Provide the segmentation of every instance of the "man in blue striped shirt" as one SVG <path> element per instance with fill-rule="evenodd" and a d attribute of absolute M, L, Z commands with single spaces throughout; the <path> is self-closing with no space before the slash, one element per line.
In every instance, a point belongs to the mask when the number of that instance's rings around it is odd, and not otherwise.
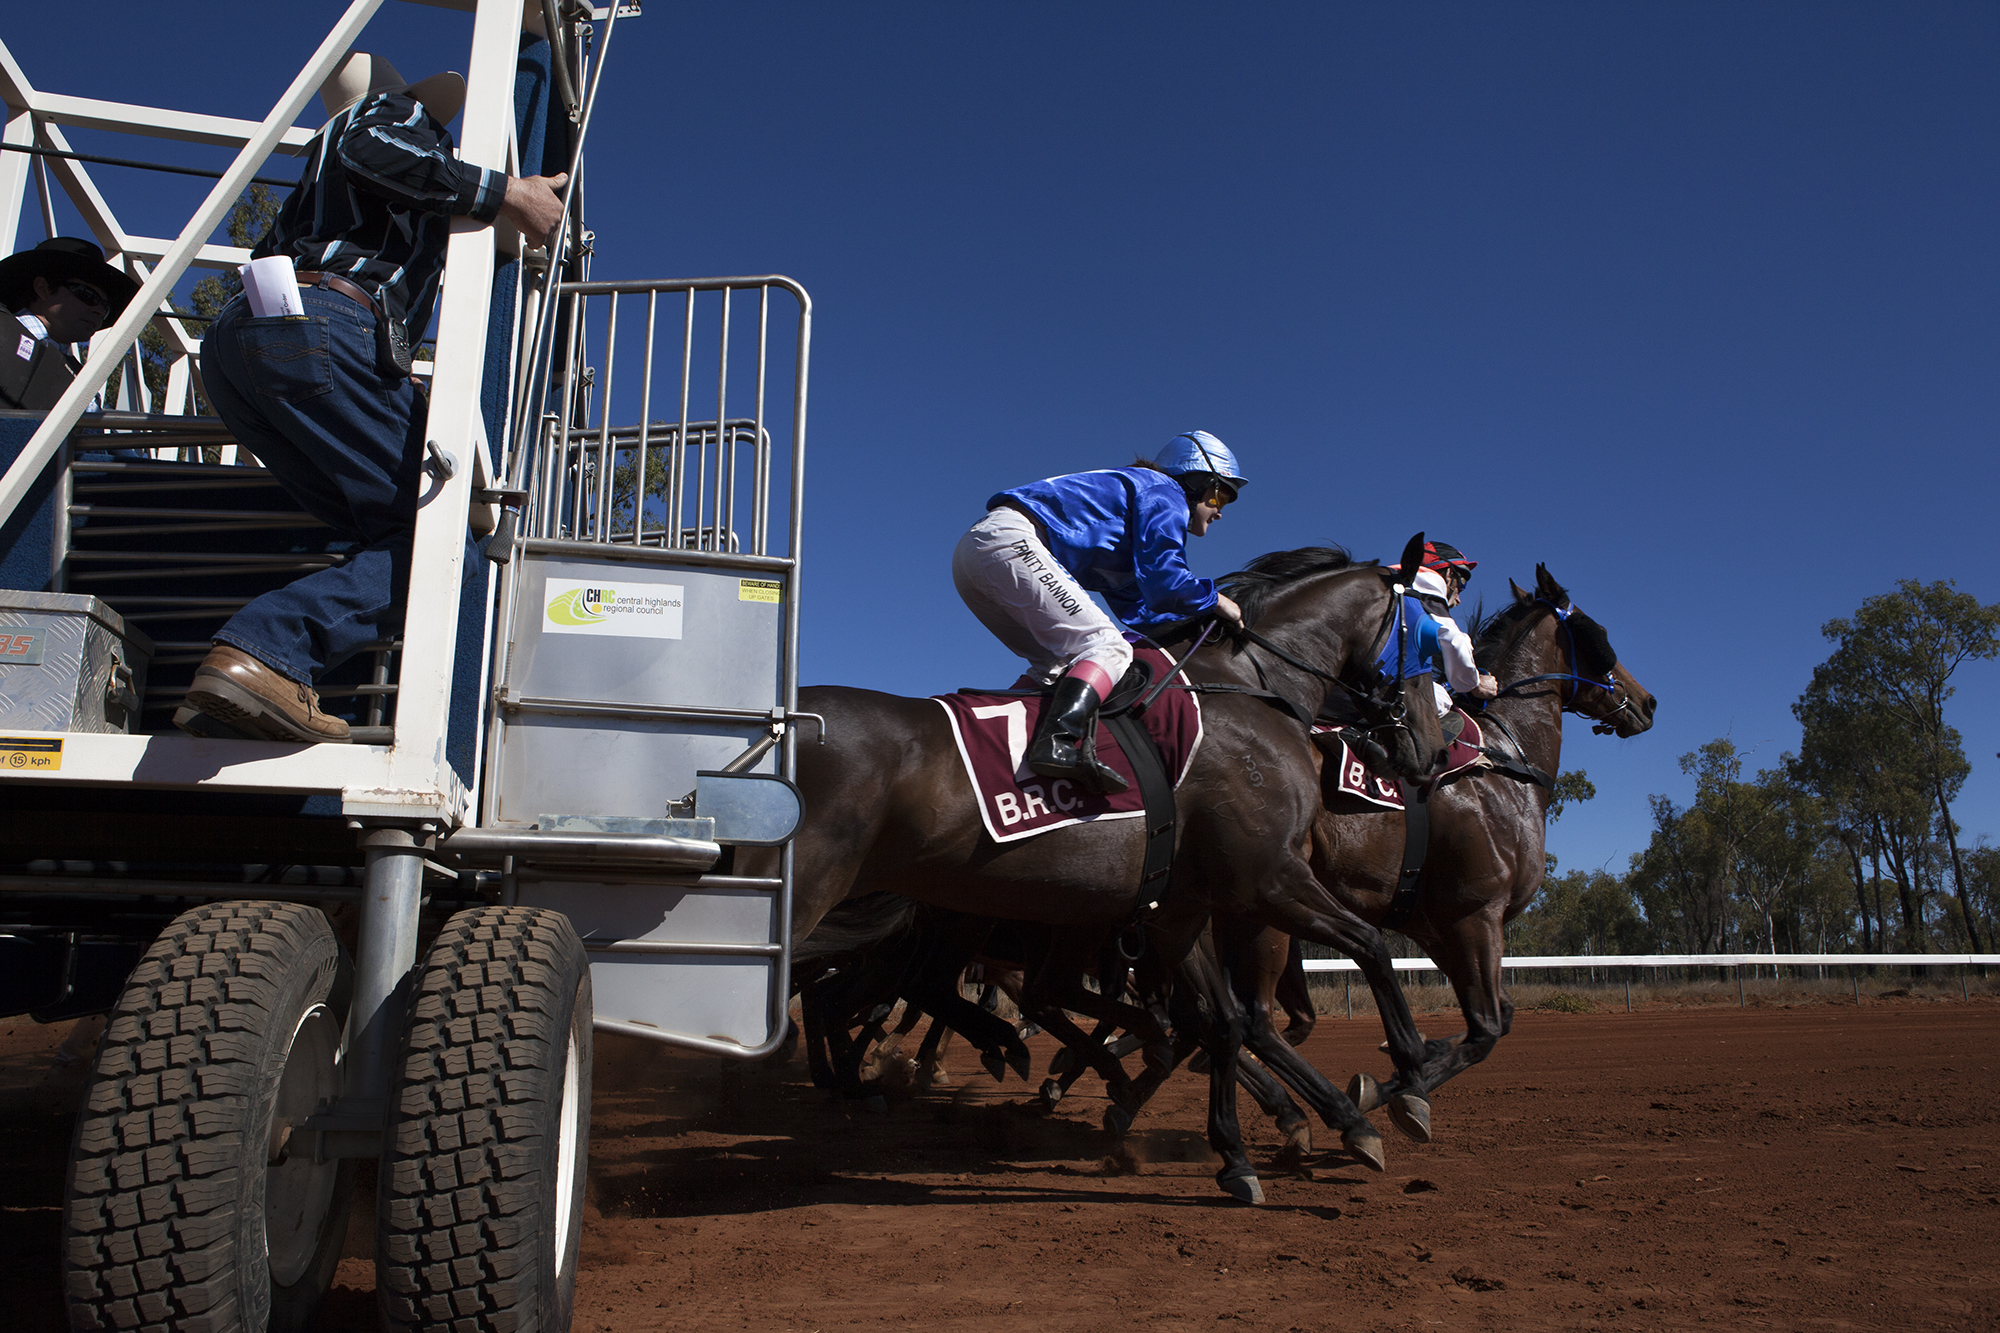
<path fill-rule="evenodd" d="M 546 242 L 560 219 L 563 176 L 516 178 L 458 160 L 447 126 L 464 103 L 464 80 L 446 73 L 409 85 L 385 59 L 352 52 L 321 90 L 331 118 L 309 146 L 302 178 L 252 256 L 290 255 L 298 272 L 305 316 L 254 317 L 240 294 L 212 322 L 201 350 L 204 390 L 234 436 L 260 459 L 295 501 L 353 546 L 344 562 L 254 599 L 221 628 L 175 719 L 176 725 L 197 735 L 307 742 L 348 741 L 348 723 L 322 713 L 313 683 L 328 669 L 395 630 L 405 602 L 428 400 L 408 374 L 408 352 L 428 329 L 453 217 L 508 221 L 533 243 Z"/>

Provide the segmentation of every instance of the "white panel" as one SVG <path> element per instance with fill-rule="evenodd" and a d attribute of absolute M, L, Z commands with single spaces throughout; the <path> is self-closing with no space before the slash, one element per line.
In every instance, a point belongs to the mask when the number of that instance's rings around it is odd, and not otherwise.
<path fill-rule="evenodd" d="M 770 1035 L 767 1024 L 773 961 L 764 959 L 711 958 L 665 955 L 596 955 L 591 959 L 595 1017 L 640 1024 L 670 1034 L 729 1041 L 747 1048 L 762 1044 Z"/>

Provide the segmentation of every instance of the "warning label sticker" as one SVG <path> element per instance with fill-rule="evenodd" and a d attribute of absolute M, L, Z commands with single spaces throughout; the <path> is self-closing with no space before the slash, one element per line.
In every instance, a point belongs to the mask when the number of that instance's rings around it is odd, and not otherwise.
<path fill-rule="evenodd" d="M 545 582 L 544 632 L 679 640 L 683 637 L 683 585 L 621 584 L 550 579 Z"/>
<path fill-rule="evenodd" d="M 744 601 L 776 604 L 782 602 L 782 584 L 776 581 L 749 579 L 740 579 L 739 584 L 739 600 Z"/>
<path fill-rule="evenodd" d="M 0 736 L 0 773 L 56 771 L 62 767 L 63 740 L 59 738 L 41 738 Z"/>

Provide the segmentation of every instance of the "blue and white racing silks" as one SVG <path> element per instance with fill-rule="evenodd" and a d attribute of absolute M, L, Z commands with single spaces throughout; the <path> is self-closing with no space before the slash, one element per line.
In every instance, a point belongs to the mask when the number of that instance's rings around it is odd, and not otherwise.
<path fill-rule="evenodd" d="M 1429 675 L 1440 658 L 1440 642 L 1438 624 L 1417 598 L 1406 594 L 1399 599 L 1400 625 L 1391 624 L 1377 656 L 1376 667 L 1385 676 L 1400 680 Z"/>
<path fill-rule="evenodd" d="M 1190 511 L 1185 491 L 1174 478 L 1148 469 L 1128 467 L 1085 472 L 1042 480 L 996 494 L 987 501 L 989 509 L 1006 502 L 1025 510 L 1040 524 L 1048 549 L 1084 589 L 1103 595 L 1114 616 L 1143 634 L 1212 610 L 1218 597 L 1214 581 L 1193 576 L 1184 561 Z"/>

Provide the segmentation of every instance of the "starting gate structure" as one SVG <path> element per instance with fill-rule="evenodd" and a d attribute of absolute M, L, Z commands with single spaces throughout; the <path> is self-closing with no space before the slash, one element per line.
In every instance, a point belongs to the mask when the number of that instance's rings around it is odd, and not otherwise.
<path fill-rule="evenodd" d="M 429 359 L 418 356 L 430 403 L 406 612 L 400 627 L 319 684 L 326 709 L 351 720 L 353 743 L 300 745 L 182 735 L 169 719 L 214 630 L 250 598 L 346 556 L 203 407 L 199 315 L 173 299 L 191 269 L 234 270 L 249 253 L 211 240 L 249 185 L 311 141 L 297 119 L 384 1 L 353 0 L 261 123 L 43 91 L 0 44 L 0 243 L 26 249 L 36 204 L 50 236 L 60 193 L 140 293 L 91 343 L 83 370 L 49 409 L 0 412 L 0 1009 L 46 1021 L 106 1014 L 65 1186 L 64 1287 L 77 1328 L 260 1330 L 304 1327 L 338 1260 L 357 1161 L 378 1158 L 377 1282 L 385 1324 L 398 1328 L 567 1328 L 581 1225 L 594 1028 L 751 1060 L 771 1052 L 786 1030 L 797 729 L 797 669 L 810 300 L 783 276 L 625 281 L 595 279 L 580 205 L 592 111 L 637 0 L 419 0 L 468 13 L 466 47 L 433 55 L 468 75 L 459 155 L 518 176 L 571 172 L 562 227 L 546 250 L 499 225 L 454 219 Z M 232 148 L 205 201 L 173 239 L 128 231 L 90 168 L 114 160 L 74 149 L 65 126 Z"/>

